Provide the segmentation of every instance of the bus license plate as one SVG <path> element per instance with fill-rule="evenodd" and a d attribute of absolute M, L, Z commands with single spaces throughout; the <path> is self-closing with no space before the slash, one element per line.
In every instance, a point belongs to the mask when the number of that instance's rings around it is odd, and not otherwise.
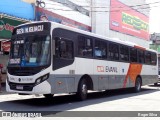
<path fill-rule="evenodd" d="M 16 86 L 16 89 L 23 90 L 23 86 L 18 86 L 20 85 Z"/>

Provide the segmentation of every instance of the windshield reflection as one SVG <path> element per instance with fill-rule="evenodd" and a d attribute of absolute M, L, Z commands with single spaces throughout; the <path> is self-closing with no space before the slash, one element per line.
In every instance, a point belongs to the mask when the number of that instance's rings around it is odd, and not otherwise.
<path fill-rule="evenodd" d="M 11 51 L 9 63 L 11 65 L 15 65 L 13 64 L 24 66 L 39 66 L 48 65 L 50 60 L 50 36 L 46 35 L 37 35 L 35 36 L 29 36 L 22 39 L 18 38 L 19 39 L 12 39 Z"/>

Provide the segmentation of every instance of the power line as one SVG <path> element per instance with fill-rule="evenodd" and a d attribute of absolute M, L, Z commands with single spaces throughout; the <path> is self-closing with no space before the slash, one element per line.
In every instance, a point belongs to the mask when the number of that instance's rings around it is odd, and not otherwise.
<path fill-rule="evenodd" d="M 160 1 L 158 2 L 156 2 L 144 4 L 134 5 L 130 6 L 126 5 L 129 7 L 134 8 L 132 7 L 137 7 L 149 5 L 160 3 Z M 96 6 L 98 7 L 94 6 L 89 6 L 77 5 L 79 7 L 87 7 L 92 8 L 90 7 L 95 8 L 110 8 L 110 6 Z M 58 3 L 66 5 L 68 3 L 56 2 Z M 58 4 L 49 3 L 45 3 L 48 4 L 52 5 L 56 5 Z M 123 7 L 119 6 L 121 7 L 111 7 L 114 8 L 125 8 Z M 53 2 L 53 1 L 52 0 L 52 2 Z"/>
<path fill-rule="evenodd" d="M 111 10 L 113 11 L 109 10 L 100 10 L 94 11 L 96 10 L 92 11 L 88 11 L 91 12 L 119 12 L 123 9 L 121 8 L 126 8 L 124 7 L 111 7 L 113 8 L 117 8 L 117 10 Z M 133 8 L 134 7 L 138 7 L 146 5 L 150 5 L 160 3 L 160 1 L 158 2 L 156 2 L 145 4 L 136 5 L 132 6 L 127 6 Z M 153 6 L 149 7 L 146 7 L 133 9 L 136 10 L 141 10 L 142 9 L 143 10 L 151 8 L 160 7 L 158 6 Z M 60 10 L 63 11 L 76 11 L 74 10 L 68 10 L 62 9 L 48 8 L 46 6 L 46 9 Z M 111 6 L 103 6 L 95 7 L 91 6 L 94 8 L 108 8 Z M 44 4 L 56 5 L 58 4 L 49 3 L 46 3 Z M 123 11 L 130 11 L 128 8 L 128 10 L 124 9 Z M 25 7 L 20 7 L 20 6 L 17 8 L 27 8 Z M 90 7 L 88 6 L 79 6 L 82 7 Z"/>
<path fill-rule="evenodd" d="M 84 6 L 78 5 L 76 6 L 83 7 L 87 7 L 100 8 L 110 8 L 110 6 L 97 6 L 99 7 L 93 6 Z M 137 7 L 147 5 L 155 4 L 160 3 L 160 1 L 158 2 L 157 2 L 145 4 L 136 5 L 132 6 L 127 6 L 130 7 Z M 56 5 L 58 4 L 50 3 L 46 3 L 44 4 Z M 111 7 L 114 8 L 126 8 L 124 7 Z M 27 8 L 25 7 L 19 6 L 18 8 Z M 10 6 L 8 5 L 2 5 L 5 6 Z M 60 3 L 62 4 L 67 4 L 65 3 Z M 57 2 L 59 3 L 61 2 Z M 151 6 L 150 8 L 152 8 Z M 52 0 L 52 2 L 53 2 L 53 1 Z M 157 7 L 158 7 L 158 6 L 157 5 Z M 149 8 L 149 7 L 148 6 L 148 8 Z"/>
<path fill-rule="evenodd" d="M 153 5 L 152 7 L 148 7 L 150 5 L 160 3 L 160 0 L 159 2 L 155 2 L 146 4 L 142 4 L 131 6 L 127 6 L 134 9 L 138 11 L 138 10 L 145 9 L 151 10 L 148 8 L 153 8 Z M 111 7 L 111 8 L 116 8 L 119 10 L 111 10 L 113 11 L 109 10 L 110 11 L 103 10 L 101 10 L 97 11 L 99 10 L 95 11 L 91 11 L 90 9 L 90 12 L 118 12 L 122 10 L 122 8 L 126 8 L 121 6 L 119 7 Z M 78 7 L 85 7 L 100 8 L 110 8 L 110 7 L 111 6 L 101 6 L 97 7 L 89 6 L 82 6 L 78 5 Z M 62 9 L 48 8 L 46 6 L 46 9 L 60 10 L 63 11 L 79 11 L 77 10 L 68 10 Z M 57 5 L 52 3 L 47 3 L 45 4 L 55 5 Z M 122 11 L 130 11 L 130 9 L 126 10 L 126 9 Z M 140 7 L 135 9 L 136 8 L 133 7 Z M 65 3 L 60 3 L 63 4 L 67 4 Z M 154 6 L 154 7 L 158 7 L 159 6 Z M 147 7 L 144 7 L 145 6 L 147 5 Z M 142 7 L 144 8 L 139 8 Z"/>
<path fill-rule="evenodd" d="M 119 12 L 123 9 L 118 9 L 116 10 L 109 10 L 105 11 L 101 10 L 97 11 L 89 11 L 92 12 Z M 160 7 L 160 6 L 151 6 L 153 7 L 148 7 L 133 9 L 135 10 L 146 9 L 158 7 Z M 61 9 L 49 8 L 45 8 L 48 9 L 58 10 L 65 11 L 76 11 L 74 10 L 69 10 Z M 129 11 L 134 10 L 132 9 L 125 9 L 122 11 Z"/>

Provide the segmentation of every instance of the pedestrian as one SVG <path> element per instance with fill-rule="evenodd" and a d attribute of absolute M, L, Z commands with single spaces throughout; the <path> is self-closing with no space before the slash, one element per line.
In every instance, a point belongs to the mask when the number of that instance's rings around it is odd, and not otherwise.
<path fill-rule="evenodd" d="M 0 94 L 2 91 L 2 84 L 1 86 L 2 82 L 2 75 L 0 71 Z"/>

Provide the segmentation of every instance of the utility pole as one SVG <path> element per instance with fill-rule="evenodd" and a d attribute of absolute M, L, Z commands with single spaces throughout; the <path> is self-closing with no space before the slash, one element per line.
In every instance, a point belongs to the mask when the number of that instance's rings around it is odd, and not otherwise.
<path fill-rule="evenodd" d="M 91 24 L 91 32 L 95 33 L 96 31 L 95 32 L 96 28 L 96 11 L 95 13 L 96 9 L 95 5 L 96 3 L 95 2 L 97 1 L 93 0 L 90 0 L 90 10 Z"/>

